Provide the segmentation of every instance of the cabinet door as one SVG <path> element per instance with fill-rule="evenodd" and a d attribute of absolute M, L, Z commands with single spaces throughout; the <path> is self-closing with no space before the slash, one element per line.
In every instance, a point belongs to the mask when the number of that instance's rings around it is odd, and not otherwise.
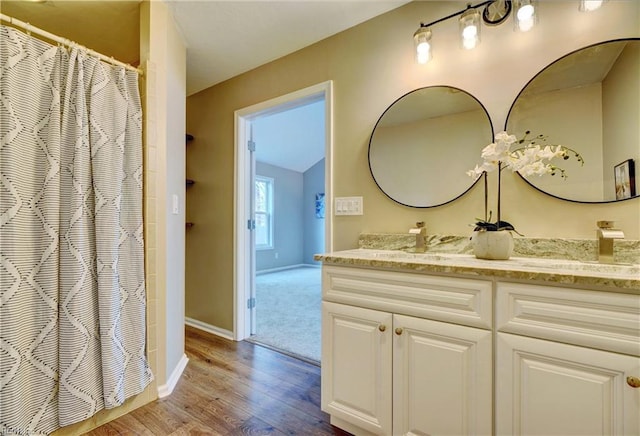
<path fill-rule="evenodd" d="M 321 396 L 322 410 L 337 418 L 375 434 L 386 435 L 391 434 L 392 393 L 391 389 L 392 375 L 392 317 L 390 313 L 327 302 L 322 302 L 322 337 Z"/>
<path fill-rule="evenodd" d="M 394 314 L 394 399 L 394 435 L 490 435 L 492 431 L 492 336 L 491 331 Z"/>
<path fill-rule="evenodd" d="M 498 333 L 497 338 L 496 387 L 496 430 L 499 435 L 640 435 L 640 389 L 630 387 L 626 381 L 627 376 L 640 376 L 640 359 L 637 357 L 503 333 Z"/>

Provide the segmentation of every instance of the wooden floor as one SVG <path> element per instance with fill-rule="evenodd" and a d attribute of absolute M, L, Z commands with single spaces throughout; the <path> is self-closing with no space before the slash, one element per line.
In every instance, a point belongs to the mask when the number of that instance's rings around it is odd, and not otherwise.
<path fill-rule="evenodd" d="M 251 343 L 230 341 L 187 326 L 185 347 L 189 362 L 179 382 L 171 395 L 142 407 L 87 434 L 92 436 L 113 435 L 345 435 L 349 434 L 329 425 L 329 416 L 320 410 L 320 368 L 316 366 Z"/>

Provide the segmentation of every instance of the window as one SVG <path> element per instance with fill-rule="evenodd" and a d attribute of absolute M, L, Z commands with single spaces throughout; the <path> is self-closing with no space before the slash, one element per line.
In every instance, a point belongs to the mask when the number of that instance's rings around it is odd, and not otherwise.
<path fill-rule="evenodd" d="M 261 176 L 256 176 L 255 181 L 255 219 L 256 225 L 255 231 L 256 249 L 269 249 L 273 248 L 273 185 L 274 179 Z"/>

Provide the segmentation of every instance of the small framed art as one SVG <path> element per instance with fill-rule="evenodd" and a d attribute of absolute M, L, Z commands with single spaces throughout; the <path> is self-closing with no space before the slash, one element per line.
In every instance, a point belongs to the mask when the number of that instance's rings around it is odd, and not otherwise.
<path fill-rule="evenodd" d="M 635 174 L 634 161 L 633 159 L 629 159 L 622 162 L 614 167 L 615 192 L 616 196 L 616 200 L 620 200 L 630 198 L 636 196 Z"/>
<path fill-rule="evenodd" d="M 315 214 L 316 218 L 320 219 L 325 218 L 325 194 L 323 193 L 317 193 L 315 196 Z"/>

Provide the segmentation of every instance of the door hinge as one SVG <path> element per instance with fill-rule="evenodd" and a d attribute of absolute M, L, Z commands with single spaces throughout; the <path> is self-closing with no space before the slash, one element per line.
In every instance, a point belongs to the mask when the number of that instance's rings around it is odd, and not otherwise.
<path fill-rule="evenodd" d="M 247 300 L 247 307 L 248 309 L 252 309 L 255 308 L 256 304 L 256 300 L 255 298 L 251 298 Z"/>
<path fill-rule="evenodd" d="M 248 220 L 247 221 L 247 229 L 251 231 L 256 229 L 256 224 L 255 220 L 250 219 Z"/>
<path fill-rule="evenodd" d="M 247 143 L 248 150 L 252 152 L 255 152 L 256 150 L 256 145 L 254 141 L 250 140 Z"/>

